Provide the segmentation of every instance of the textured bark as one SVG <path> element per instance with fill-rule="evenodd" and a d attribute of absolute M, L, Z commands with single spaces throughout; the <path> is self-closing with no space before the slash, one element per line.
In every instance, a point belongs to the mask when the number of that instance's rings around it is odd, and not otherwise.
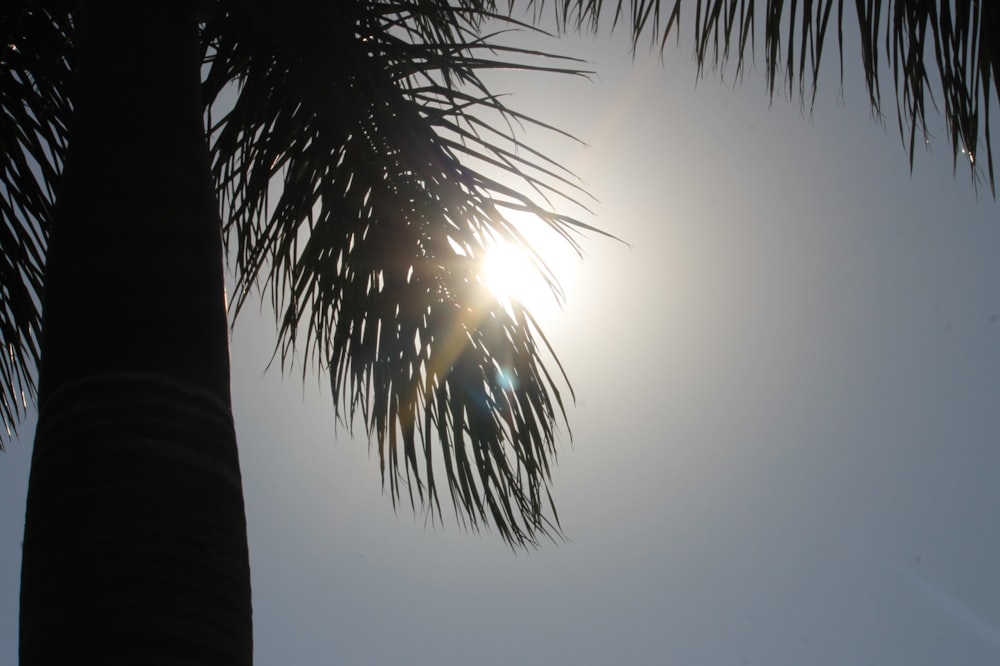
<path fill-rule="evenodd" d="M 70 152 L 53 222 L 46 271 L 38 423 L 29 484 L 21 588 L 21 664 L 27 666 L 67 663 L 251 664 L 250 593 L 245 518 L 229 391 L 229 362 L 220 225 L 209 166 L 200 99 L 200 50 L 196 26 L 185 2 L 123 3 L 90 1 L 80 21 L 77 88 Z"/>

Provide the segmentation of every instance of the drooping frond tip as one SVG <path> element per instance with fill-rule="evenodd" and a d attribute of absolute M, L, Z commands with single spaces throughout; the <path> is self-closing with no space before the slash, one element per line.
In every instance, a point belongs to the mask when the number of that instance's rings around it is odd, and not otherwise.
<path fill-rule="evenodd" d="M 327 368 L 338 413 L 350 421 L 360 415 L 381 460 L 384 482 L 395 502 L 405 498 L 441 514 L 440 487 L 445 485 L 460 522 L 474 529 L 492 525 L 510 545 L 526 545 L 560 531 L 548 490 L 559 422 L 565 422 L 564 395 L 571 395 L 564 373 L 529 314 L 519 304 L 504 305 L 483 285 L 481 260 L 492 239 L 520 240 L 502 209 L 525 210 L 564 235 L 579 223 L 541 206 L 551 196 L 571 200 L 576 186 L 568 172 L 520 143 L 514 129 L 533 120 L 507 109 L 479 77 L 482 70 L 520 65 L 509 60 L 524 55 L 537 70 L 541 55 L 492 42 L 480 29 L 488 12 L 444 3 L 310 3 L 311 11 L 273 20 L 275 4 L 261 2 L 229 6 L 204 28 L 213 52 L 206 87 L 209 99 L 221 95 L 223 81 L 239 80 L 239 94 L 212 131 L 214 170 L 221 187 L 229 242 L 234 245 L 238 276 L 237 311 L 258 282 L 270 293 L 281 336 L 277 352 L 284 363 L 295 358 Z M 578 73 L 554 60 L 550 71 Z"/>
<path fill-rule="evenodd" d="M 907 147 L 911 169 L 917 146 L 929 144 L 933 138 L 927 115 L 928 106 L 942 111 L 954 162 L 968 163 L 974 182 L 978 182 L 986 164 L 986 176 L 994 196 L 996 192 L 990 121 L 991 109 L 995 110 L 1000 68 L 1000 4 L 991 0 L 859 0 L 853 3 L 859 32 L 845 32 L 845 0 L 699 0 L 695 2 L 648 0 L 617 1 L 611 14 L 600 0 L 556 1 L 556 17 L 562 29 L 597 29 L 603 22 L 629 29 L 635 48 L 647 39 L 660 44 L 661 54 L 671 35 L 692 26 L 696 59 L 700 75 L 706 66 L 723 67 L 733 58 L 738 77 L 753 60 L 756 37 L 762 30 L 767 87 L 772 95 L 783 90 L 812 106 L 816 96 L 822 58 L 833 38 L 829 33 L 835 27 L 843 80 L 845 52 L 858 52 L 871 105 L 876 116 L 883 113 L 881 74 L 888 66 L 895 92 L 899 131 Z M 681 24 L 681 7 L 693 10 L 693 25 Z M 546 0 L 530 0 L 539 16 Z"/>

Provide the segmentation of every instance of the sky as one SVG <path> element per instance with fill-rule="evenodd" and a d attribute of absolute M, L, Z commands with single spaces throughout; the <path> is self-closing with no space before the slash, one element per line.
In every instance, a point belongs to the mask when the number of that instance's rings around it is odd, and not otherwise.
<path fill-rule="evenodd" d="M 661 62 L 643 56 L 633 63 L 620 36 L 553 41 L 549 47 L 589 58 L 598 73 L 594 81 L 504 74 L 497 89 L 516 93 L 509 103 L 575 133 L 587 146 L 532 133 L 528 137 L 577 173 L 594 198 L 592 222 L 626 242 L 587 238 L 584 259 L 565 268 L 567 303 L 546 330 L 572 380 L 578 402 L 568 411 L 573 437 L 563 436 L 552 489 L 568 541 L 514 554 L 495 533 L 469 534 L 449 520 L 435 527 L 405 507 L 394 513 L 365 440 L 337 427 L 323 382 L 264 370 L 274 342 L 269 314 L 239 322 L 233 341 L 234 403 L 244 477 L 253 578 L 256 664 L 578 664 L 983 666 L 1000 663 L 1000 521 L 1000 209 L 986 187 L 974 190 L 964 169 L 953 175 L 946 133 L 939 118 L 928 152 L 918 152 L 912 175 L 892 117 L 883 125 L 871 119 L 859 69 L 849 57 L 843 93 L 834 73 L 823 80 L 813 114 L 782 98 L 770 103 L 758 68 L 738 86 L 710 77 L 696 85 L 689 36 Z M 0 662 L 16 663 L 18 573 L 31 427 L 9 446 L 0 460 Z"/>

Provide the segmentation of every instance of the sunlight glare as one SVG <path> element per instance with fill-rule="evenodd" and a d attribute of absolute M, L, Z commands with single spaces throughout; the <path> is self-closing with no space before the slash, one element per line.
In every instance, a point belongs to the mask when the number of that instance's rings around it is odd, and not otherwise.
<path fill-rule="evenodd" d="M 530 216 L 510 216 L 558 283 L 562 293 L 562 301 L 555 295 L 545 279 L 542 267 L 536 266 L 528 252 L 512 243 L 501 240 L 493 245 L 483 263 L 482 275 L 484 282 L 498 298 L 517 300 L 524 304 L 535 318 L 542 324 L 550 322 L 561 312 L 563 302 L 571 298 L 575 274 L 579 267 L 580 259 L 570 244 L 558 234 Z"/>
<path fill-rule="evenodd" d="M 536 282 L 545 283 L 529 258 L 522 250 L 507 242 L 503 242 L 494 246 L 490 251 L 483 264 L 483 277 L 487 284 L 496 295 L 502 297 L 510 296 L 519 297 L 529 294 L 537 286 Z"/>

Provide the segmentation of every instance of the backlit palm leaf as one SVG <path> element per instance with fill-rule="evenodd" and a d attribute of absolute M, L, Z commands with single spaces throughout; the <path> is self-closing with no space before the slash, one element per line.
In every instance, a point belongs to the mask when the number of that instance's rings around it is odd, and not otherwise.
<path fill-rule="evenodd" d="M 555 528 L 554 513 L 544 513 L 557 417 L 563 417 L 562 370 L 553 375 L 544 366 L 550 351 L 535 323 L 518 303 L 505 307 L 481 281 L 481 261 L 489 244 L 498 238 L 524 243 L 503 214 L 504 208 L 526 210 L 565 234 L 583 225 L 556 214 L 470 165 L 477 162 L 526 185 L 538 198 L 574 187 L 562 169 L 520 146 L 504 121 L 531 122 L 506 110 L 479 80 L 478 70 L 513 65 L 496 56 L 541 55 L 494 48 L 478 29 L 484 14 L 436 3 L 321 3 L 279 21 L 279 5 L 262 2 L 221 15 L 216 21 L 210 95 L 222 95 L 221 82 L 238 79 L 240 93 L 213 133 L 216 178 L 222 188 L 239 274 L 237 310 L 258 279 L 268 288 L 279 319 L 281 360 L 315 361 L 328 368 L 339 414 L 362 417 L 379 452 L 390 495 L 429 502 L 440 512 L 437 481 L 442 474 L 460 517 L 474 527 L 491 522 L 509 543 L 529 542 Z M 491 126 L 488 111 L 502 120 Z"/>
<path fill-rule="evenodd" d="M 646 39 L 658 41 L 662 51 L 671 35 L 689 27 L 681 24 L 681 7 L 693 10 L 694 49 L 699 71 L 707 65 L 720 66 L 735 57 L 737 76 L 752 58 L 756 34 L 763 30 L 765 66 L 770 94 L 784 89 L 814 102 L 822 57 L 830 29 L 835 26 L 843 77 L 845 4 L 853 4 L 859 27 L 858 44 L 870 102 L 877 116 L 883 113 L 880 75 L 888 63 L 895 88 L 899 129 L 907 147 L 912 167 L 916 147 L 931 139 L 926 123 L 928 103 L 943 110 L 955 164 L 959 158 L 968 163 L 974 179 L 979 175 L 984 152 L 987 177 L 995 197 L 996 184 L 990 130 L 990 113 L 1000 76 L 1000 4 L 992 0 L 857 0 L 853 3 L 842 0 L 699 0 L 695 2 L 648 0 L 619 0 L 605 10 L 603 0 L 528 0 L 538 15 L 551 4 L 560 27 L 596 30 L 606 23 L 626 25 L 637 48 Z"/>

